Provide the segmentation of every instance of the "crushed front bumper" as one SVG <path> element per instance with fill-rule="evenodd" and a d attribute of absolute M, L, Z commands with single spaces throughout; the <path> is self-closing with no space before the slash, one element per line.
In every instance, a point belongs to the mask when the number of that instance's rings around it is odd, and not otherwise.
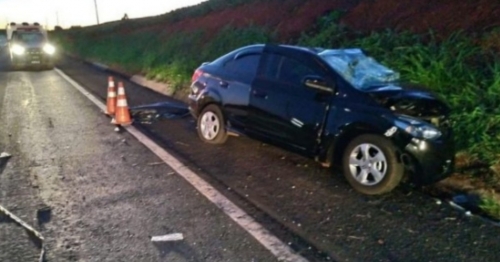
<path fill-rule="evenodd" d="M 453 173 L 455 161 L 455 151 L 452 139 L 434 141 L 424 140 L 413 138 L 409 144 L 405 148 L 406 153 L 410 155 L 413 161 L 413 166 L 417 174 L 411 179 L 415 182 L 423 185 L 435 183 L 447 177 Z"/>

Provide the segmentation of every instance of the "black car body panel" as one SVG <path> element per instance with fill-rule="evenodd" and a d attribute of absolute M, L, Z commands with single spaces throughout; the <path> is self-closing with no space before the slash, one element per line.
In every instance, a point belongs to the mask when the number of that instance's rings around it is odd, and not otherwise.
<path fill-rule="evenodd" d="M 302 74 L 314 76 L 319 74 L 326 76 L 325 68 L 305 51 L 298 49 L 285 49 L 273 46 L 267 46 L 264 50 L 257 74 L 252 84 L 247 127 L 250 131 L 266 135 L 280 143 L 295 147 L 303 151 L 307 154 L 315 154 L 317 147 L 317 140 L 324 125 L 329 106 L 333 97 L 333 92 L 325 92 L 303 87 L 303 80 L 298 76 Z"/>
<path fill-rule="evenodd" d="M 259 60 L 254 58 L 262 53 L 263 45 L 258 45 L 247 48 L 238 49 L 226 55 L 211 63 L 203 65 L 203 73 L 197 81 L 192 84 L 192 89 L 196 88 L 202 91 L 198 94 L 191 94 L 189 98 L 200 102 L 195 104 L 191 103 L 190 110 L 193 115 L 197 116 L 203 106 L 211 103 L 215 103 L 223 107 L 225 116 L 227 117 L 232 126 L 243 127 L 247 120 L 248 113 L 246 109 L 249 105 L 250 96 L 252 81 L 255 76 Z M 233 67 L 232 61 L 248 61 L 249 65 L 255 59 L 253 68 L 247 67 L 245 62 L 239 67 Z"/>
<path fill-rule="evenodd" d="M 427 90 L 418 86 L 399 83 L 389 74 L 387 83 L 375 79 L 374 83 L 356 87 L 327 62 L 320 54 L 329 54 L 330 50 L 281 45 L 253 45 L 238 49 L 225 55 L 210 63 L 205 63 L 196 70 L 189 97 L 191 114 L 196 117 L 206 105 L 214 103 L 220 106 L 230 129 L 274 144 L 316 159 L 322 163 L 335 164 L 341 160 L 343 150 L 349 141 L 361 134 L 375 134 L 387 137 L 397 147 L 400 160 L 417 174 L 414 180 L 423 183 L 431 183 L 449 175 L 452 171 L 454 152 L 451 127 L 448 118 L 450 111 L 448 106 Z M 420 137 L 422 133 L 415 133 L 414 125 L 429 128 L 433 132 L 438 129 L 441 135 L 431 139 Z"/>

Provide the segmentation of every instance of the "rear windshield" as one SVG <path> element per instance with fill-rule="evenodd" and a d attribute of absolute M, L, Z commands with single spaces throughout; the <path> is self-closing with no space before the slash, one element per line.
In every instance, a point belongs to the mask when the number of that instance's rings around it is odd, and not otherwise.
<path fill-rule="evenodd" d="M 360 49 L 345 49 L 341 50 L 326 50 L 318 54 L 328 63 L 328 64 L 346 80 L 358 89 L 363 90 L 368 89 L 371 87 L 385 85 L 398 81 L 400 77 L 399 73 L 381 64 L 371 57 L 366 56 Z"/>
<path fill-rule="evenodd" d="M 45 39 L 43 34 L 39 32 L 16 32 L 14 36 L 13 37 L 15 41 L 27 44 L 31 44 L 36 45 L 34 44 L 39 44 L 43 43 L 44 39 Z"/>

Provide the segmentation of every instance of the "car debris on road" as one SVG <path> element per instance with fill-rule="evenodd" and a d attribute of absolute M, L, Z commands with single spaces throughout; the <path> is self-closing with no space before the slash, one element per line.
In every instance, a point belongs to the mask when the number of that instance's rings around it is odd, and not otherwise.
<path fill-rule="evenodd" d="M 0 152 L 0 159 L 7 159 L 11 157 L 12 155 L 6 152 L 2 152 L 1 154 Z"/>
<path fill-rule="evenodd" d="M 179 241 L 184 239 L 183 234 L 181 233 L 172 233 L 174 234 L 170 234 L 159 236 L 153 236 L 151 239 L 152 242 L 162 242 L 175 241 Z"/>
<path fill-rule="evenodd" d="M 163 119 L 174 119 L 183 118 L 190 115 L 189 111 L 187 106 L 181 104 L 169 102 L 161 102 L 157 103 L 132 107 L 130 109 L 131 114 L 134 119 L 140 123 L 145 124 L 151 124 L 155 121 Z"/>
<path fill-rule="evenodd" d="M 8 153 L 4 152 L 3 152 L 1 153 L 0 154 L 0 168 L 4 167 L 9 159 L 13 156 L 12 155 Z"/>
<path fill-rule="evenodd" d="M 168 102 L 162 102 L 132 107 L 128 107 L 123 82 L 118 82 L 118 92 L 116 91 L 113 76 L 108 76 L 108 86 L 106 107 L 105 114 L 113 118 L 111 124 L 122 125 L 129 125 L 132 121 L 136 121 L 142 124 L 151 124 L 155 121 L 162 119 L 167 119 L 182 118 L 190 114 L 187 106 L 178 103 Z M 114 130 L 117 132 L 120 130 Z"/>
<path fill-rule="evenodd" d="M 5 208 L 1 205 L 0 206 L 0 212 L 5 214 L 5 215 L 24 228 L 35 237 L 40 241 L 40 247 L 41 251 L 39 259 L 39 262 L 40 262 L 44 261 L 45 253 L 45 248 L 43 243 L 45 240 L 43 236 L 36 230 L 18 217 Z"/>

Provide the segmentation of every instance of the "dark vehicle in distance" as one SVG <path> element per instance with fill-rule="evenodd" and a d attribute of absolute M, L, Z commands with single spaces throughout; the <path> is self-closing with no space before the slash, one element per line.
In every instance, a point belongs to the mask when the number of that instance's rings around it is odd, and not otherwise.
<path fill-rule="evenodd" d="M 451 173 L 454 162 L 454 150 L 448 106 L 431 93 L 422 88 L 401 83 L 398 73 L 382 65 L 359 49 L 328 49 L 281 45 L 252 45 L 237 49 L 209 63 L 203 63 L 193 74 L 190 95 L 190 112 L 196 118 L 199 137 L 207 143 L 218 144 L 224 143 L 229 134 L 244 134 L 257 139 L 274 144 L 312 158 L 326 166 L 337 166 L 342 168 L 345 178 L 357 190 L 365 194 L 380 194 L 388 192 L 395 188 L 408 173 L 411 181 L 420 184 L 430 184 L 442 179 Z"/>

